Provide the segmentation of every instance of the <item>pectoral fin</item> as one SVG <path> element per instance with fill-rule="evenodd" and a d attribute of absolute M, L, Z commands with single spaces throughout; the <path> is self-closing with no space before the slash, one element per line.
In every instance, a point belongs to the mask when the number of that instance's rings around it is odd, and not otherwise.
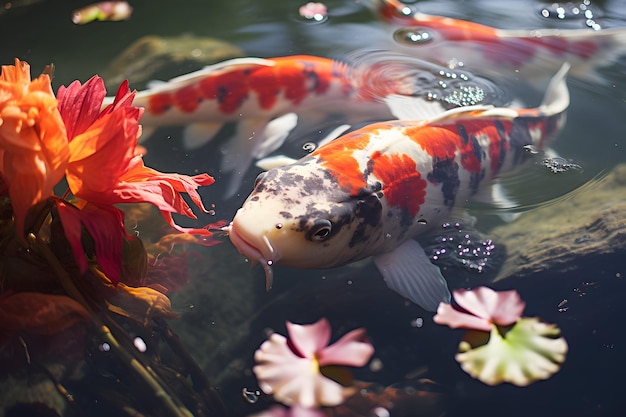
<path fill-rule="evenodd" d="M 451 297 L 447 284 L 438 267 L 432 264 L 419 243 L 413 240 L 407 240 L 393 251 L 374 257 L 374 261 L 388 286 L 395 291 L 428 311 L 436 311 L 440 302 L 450 303 Z"/>
<path fill-rule="evenodd" d="M 222 127 L 224 123 L 194 123 L 185 127 L 183 134 L 183 145 L 185 149 L 197 149 L 210 141 Z"/>
<path fill-rule="evenodd" d="M 269 121 L 265 119 L 247 119 L 238 123 L 235 137 L 230 140 L 223 152 L 224 156 L 221 167 L 223 171 L 232 173 L 229 183 L 225 192 L 226 198 L 232 197 L 239 187 L 243 175 L 250 166 L 253 160 L 264 157 L 282 145 L 297 123 L 297 114 L 289 113 Z"/>

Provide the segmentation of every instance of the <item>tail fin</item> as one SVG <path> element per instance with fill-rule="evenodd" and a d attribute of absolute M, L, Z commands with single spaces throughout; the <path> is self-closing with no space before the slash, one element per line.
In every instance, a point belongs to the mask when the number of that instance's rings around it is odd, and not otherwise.
<path fill-rule="evenodd" d="M 566 81 L 566 77 L 570 68 L 569 63 L 563 63 L 559 71 L 553 76 L 548 85 L 543 100 L 539 107 L 539 110 L 548 115 L 552 115 L 561 113 L 567 109 L 570 102 L 569 92 Z"/>
<path fill-rule="evenodd" d="M 362 49 L 351 53 L 346 58 L 347 64 L 343 68 L 343 74 L 350 84 L 356 88 L 361 99 L 383 101 L 389 95 L 400 95 L 410 97 L 418 97 L 429 101 L 438 103 L 447 109 L 457 107 L 484 104 L 489 104 L 500 106 L 508 104 L 508 97 L 503 89 L 488 79 L 476 75 L 464 70 L 447 68 L 424 60 L 397 52 L 381 50 Z"/>

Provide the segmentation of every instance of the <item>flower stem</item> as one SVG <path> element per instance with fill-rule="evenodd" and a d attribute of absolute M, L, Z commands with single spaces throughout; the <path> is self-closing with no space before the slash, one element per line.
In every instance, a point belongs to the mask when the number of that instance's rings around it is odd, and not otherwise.
<path fill-rule="evenodd" d="M 151 368 L 143 364 L 127 350 L 123 348 L 110 330 L 95 313 L 93 308 L 77 287 L 67 272 L 45 242 L 33 233 L 29 233 L 27 239 L 32 249 L 40 254 L 47 262 L 68 295 L 78 301 L 88 312 L 92 321 L 101 337 L 109 344 L 112 352 L 116 354 L 122 363 L 137 375 L 153 391 L 153 395 L 158 399 L 164 408 L 172 417 L 190 417 L 194 415 L 181 403 L 177 404 L 174 397 L 164 389 L 165 385 Z"/>

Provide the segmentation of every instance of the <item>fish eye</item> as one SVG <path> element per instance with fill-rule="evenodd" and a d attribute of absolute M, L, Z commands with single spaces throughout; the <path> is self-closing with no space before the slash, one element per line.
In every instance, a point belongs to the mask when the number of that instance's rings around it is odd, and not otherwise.
<path fill-rule="evenodd" d="M 325 219 L 316 221 L 311 230 L 310 235 L 313 240 L 320 241 L 326 240 L 330 235 L 332 229 L 332 225 L 330 221 Z"/>

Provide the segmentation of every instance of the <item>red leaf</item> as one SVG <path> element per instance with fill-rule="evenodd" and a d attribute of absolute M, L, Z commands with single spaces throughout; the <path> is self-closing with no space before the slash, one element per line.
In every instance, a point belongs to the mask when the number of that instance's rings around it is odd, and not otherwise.
<path fill-rule="evenodd" d="M 27 332 L 33 334 L 48 335 L 55 334 L 89 317 L 88 313 L 81 304 L 69 297 L 62 295 L 46 294 L 34 292 L 19 292 L 0 298 L 0 330 L 11 332 Z"/>

